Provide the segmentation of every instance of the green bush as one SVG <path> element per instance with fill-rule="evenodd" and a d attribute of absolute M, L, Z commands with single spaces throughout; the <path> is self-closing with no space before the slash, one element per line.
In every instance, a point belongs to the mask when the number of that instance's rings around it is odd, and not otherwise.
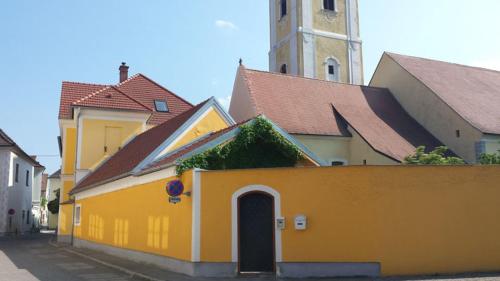
<path fill-rule="evenodd" d="M 466 163 L 461 158 L 449 156 L 445 156 L 445 154 L 448 150 L 448 148 L 444 146 L 437 147 L 432 151 L 428 153 L 425 153 L 425 146 L 419 146 L 414 154 L 409 156 L 405 157 L 404 164 L 411 165 L 462 165 Z"/>
<path fill-rule="evenodd" d="M 218 146 L 179 162 L 176 171 L 179 176 L 188 169 L 198 168 L 210 170 L 256 168 L 287 167 L 293 167 L 303 157 L 299 149 L 274 130 L 271 123 L 262 117 L 257 117 L 254 122 L 240 126 L 240 131 L 234 140 Z"/>

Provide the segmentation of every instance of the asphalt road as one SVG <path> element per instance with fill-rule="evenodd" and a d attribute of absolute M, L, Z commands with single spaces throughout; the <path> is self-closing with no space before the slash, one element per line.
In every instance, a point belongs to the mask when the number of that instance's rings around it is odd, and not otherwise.
<path fill-rule="evenodd" d="M 48 243 L 53 236 L 48 234 L 37 235 L 14 238 L 0 237 L 0 281 L 113 281 L 144 280 L 137 277 L 133 277 L 127 274 L 78 255 L 53 246 Z M 436 277 L 413 277 L 391 278 L 363 279 L 328 279 L 338 281 L 366 281 L 370 280 L 385 281 L 494 281 L 500 281 L 500 273 L 496 274 L 471 274 L 458 276 Z M 176 278 L 171 275 L 167 280 L 198 281 L 205 281 L 210 280 L 217 281 L 222 280 L 217 278 L 209 279 L 204 279 L 192 278 L 185 276 L 181 278 Z M 260 281 L 265 281 L 276 280 L 276 278 L 266 278 L 258 277 L 256 278 L 224 278 L 224 281 L 230 280 L 247 281 L 245 280 Z M 305 281 L 307 280 L 290 279 L 293 281 Z M 315 281 L 309 279 L 306 281 Z M 327 279 L 319 279 L 323 281 Z"/>
<path fill-rule="evenodd" d="M 118 281 L 141 280 L 132 278 L 123 273 L 101 265 L 97 263 L 74 254 L 69 253 L 55 247 L 51 246 L 48 242 L 51 236 L 40 234 L 41 235 L 17 238 L 0 237 L 0 281 L 107 281 Z"/>

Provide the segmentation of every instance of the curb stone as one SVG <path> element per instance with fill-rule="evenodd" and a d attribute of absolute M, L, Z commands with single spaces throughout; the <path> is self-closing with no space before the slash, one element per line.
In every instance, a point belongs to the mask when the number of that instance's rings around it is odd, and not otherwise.
<path fill-rule="evenodd" d="M 162 279 L 158 279 L 138 272 L 132 271 L 117 265 L 102 261 L 98 259 L 82 253 L 69 249 L 63 246 L 59 245 L 50 239 L 48 243 L 52 246 L 58 248 L 59 248 L 65 251 L 93 261 L 104 266 L 120 271 L 128 275 L 133 278 L 137 277 L 144 280 L 151 281 L 168 281 L 170 280 Z"/>

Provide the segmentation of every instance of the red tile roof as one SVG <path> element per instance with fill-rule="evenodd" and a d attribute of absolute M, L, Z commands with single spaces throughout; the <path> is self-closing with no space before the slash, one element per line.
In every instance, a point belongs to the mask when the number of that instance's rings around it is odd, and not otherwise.
<path fill-rule="evenodd" d="M 113 86 L 108 86 L 77 100 L 72 103 L 73 106 L 89 107 L 98 108 L 121 109 L 141 111 L 153 111 L 153 110 L 138 102 L 120 91 Z"/>
<path fill-rule="evenodd" d="M 399 55 L 397 54 L 385 53 L 403 68 L 433 91 L 436 95 L 473 126 L 484 133 L 493 134 L 500 134 L 500 72 L 487 69 L 456 64 L 421 58 Z"/>
<path fill-rule="evenodd" d="M 280 74 L 246 69 L 241 66 L 240 71 L 247 83 L 255 111 L 266 116 L 288 132 L 294 134 L 345 136 L 350 136 L 343 120 L 347 121 L 375 150 L 398 161 L 402 161 L 404 157 L 414 152 L 416 147 L 420 145 L 425 145 L 430 149 L 442 144 L 406 113 L 387 89 L 344 84 Z M 339 113 L 342 118 L 337 117 L 332 107 Z"/>
<path fill-rule="evenodd" d="M 122 149 L 117 152 L 107 160 L 93 172 L 79 182 L 71 192 L 72 193 L 87 189 L 97 184 L 102 183 L 123 177 L 129 175 L 137 165 L 141 162 L 178 129 L 206 103 L 205 101 L 177 116 L 137 136 Z"/>
<path fill-rule="evenodd" d="M 85 107 L 148 111 L 152 113 L 152 117 L 148 120 L 148 124 L 156 125 L 164 122 L 193 107 L 191 104 L 142 74 L 136 74 L 123 82 L 116 85 L 107 85 L 91 84 L 71 82 L 63 82 L 62 86 L 59 116 L 60 119 L 72 119 L 72 107 L 79 106 Z M 168 106 L 169 112 L 155 112 L 154 100 L 165 100 Z"/>

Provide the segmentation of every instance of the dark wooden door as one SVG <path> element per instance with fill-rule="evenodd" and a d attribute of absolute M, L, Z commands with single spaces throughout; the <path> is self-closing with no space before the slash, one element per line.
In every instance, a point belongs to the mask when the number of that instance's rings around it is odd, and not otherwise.
<path fill-rule="evenodd" d="M 274 239 L 274 202 L 273 197 L 264 193 L 256 192 L 242 195 L 239 199 L 239 221 L 238 225 L 239 231 L 239 269 L 241 273 L 274 272 L 275 266 Z"/>

